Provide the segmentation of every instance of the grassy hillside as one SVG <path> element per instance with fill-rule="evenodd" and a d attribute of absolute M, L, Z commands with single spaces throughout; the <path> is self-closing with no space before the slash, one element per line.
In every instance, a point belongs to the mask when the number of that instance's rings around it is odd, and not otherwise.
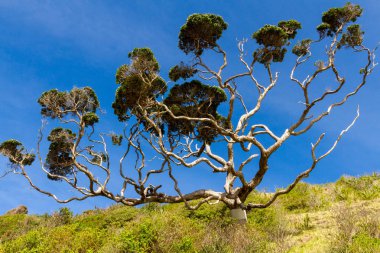
<path fill-rule="evenodd" d="M 31 252 L 154 252 L 288 252 L 356 252 L 380 253 L 380 174 L 374 174 L 358 178 L 343 177 L 334 184 L 320 185 L 299 184 L 289 195 L 280 197 L 278 202 L 271 207 L 263 210 L 254 210 L 248 214 L 249 222 L 245 225 L 237 224 L 229 218 L 229 212 L 222 205 L 204 206 L 198 211 L 189 211 L 179 204 L 163 206 L 152 204 L 139 208 L 133 208 L 116 205 L 104 210 L 92 210 L 73 217 L 69 209 L 63 208 L 51 215 L 8 215 L 0 216 L 0 253 Z M 254 201 L 262 201 L 269 198 L 270 194 L 256 192 L 249 197 Z"/>

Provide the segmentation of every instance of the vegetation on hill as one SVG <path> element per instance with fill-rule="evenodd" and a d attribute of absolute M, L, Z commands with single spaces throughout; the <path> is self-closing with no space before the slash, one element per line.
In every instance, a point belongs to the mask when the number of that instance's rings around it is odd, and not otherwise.
<path fill-rule="evenodd" d="M 0 253 L 31 252 L 76 252 L 80 253 L 101 252 L 212 252 L 330 252 L 380 252 L 380 174 L 358 177 L 343 177 L 333 184 L 320 185 L 300 184 L 289 194 L 280 197 L 278 202 L 269 208 L 252 210 L 248 215 L 248 224 L 240 224 L 230 219 L 227 207 L 218 204 L 203 206 L 197 211 L 190 211 L 180 204 L 161 205 L 152 203 L 139 208 L 116 205 L 104 210 L 100 209 L 92 210 L 74 216 L 69 209 L 63 208 L 51 215 L 8 215 L 0 216 Z M 256 192 L 250 195 L 251 200 L 264 201 L 271 197 L 270 193 Z"/>

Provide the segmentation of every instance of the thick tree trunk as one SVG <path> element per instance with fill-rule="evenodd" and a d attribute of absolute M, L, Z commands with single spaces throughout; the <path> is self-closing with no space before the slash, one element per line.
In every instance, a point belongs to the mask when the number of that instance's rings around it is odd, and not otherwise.
<path fill-rule="evenodd" d="M 231 209 L 231 217 L 236 220 L 240 223 L 247 223 L 247 217 L 246 210 L 240 209 L 242 208 L 234 208 L 236 209 Z"/>

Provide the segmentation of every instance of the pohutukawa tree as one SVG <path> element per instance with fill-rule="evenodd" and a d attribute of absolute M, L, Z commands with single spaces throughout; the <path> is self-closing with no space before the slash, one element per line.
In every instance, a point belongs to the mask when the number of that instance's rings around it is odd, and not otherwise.
<path fill-rule="evenodd" d="M 359 115 L 359 110 L 350 125 L 342 131 L 331 148 L 319 155 L 316 151 L 324 136 L 320 136 L 311 147 L 311 164 L 286 188 L 276 191 L 267 203 L 247 203 L 247 197 L 260 184 L 269 168 L 268 162 L 272 155 L 290 138 L 307 133 L 313 126 L 326 117 L 336 108 L 343 105 L 363 87 L 375 66 L 374 51 L 363 45 L 363 32 L 356 21 L 362 13 L 360 6 L 348 3 L 344 7 L 328 9 L 322 16 L 322 23 L 317 28 L 316 39 L 303 38 L 291 46 L 302 24 L 295 20 L 280 21 L 277 25 L 265 25 L 252 34 L 252 40 L 258 45 L 253 52 L 246 52 L 244 47 L 248 40 L 238 42 L 239 60 L 245 70 L 228 77 L 224 72 L 228 67 L 227 55 L 218 41 L 228 26 L 221 16 L 210 14 L 192 14 L 179 31 L 179 48 L 193 59 L 188 63 L 181 62 L 170 70 L 168 76 L 175 84 L 166 81 L 161 77 L 159 64 L 150 48 L 137 48 L 129 53 L 130 63 L 121 66 L 116 73 L 116 82 L 119 86 L 112 106 L 119 122 L 127 122 L 123 134 L 100 134 L 96 139 L 99 105 L 96 94 L 90 87 L 75 88 L 70 91 L 50 90 L 42 94 L 38 101 L 42 108 L 41 113 L 46 120 L 54 120 L 65 127 L 54 128 L 48 135 L 49 149 L 44 160 L 40 153 L 40 145 L 43 140 L 43 126 L 40 132 L 37 151 L 37 156 L 43 171 L 49 179 L 66 183 L 78 194 L 68 199 L 62 199 L 34 184 L 28 173 L 27 166 L 32 165 L 36 155 L 27 152 L 20 142 L 13 140 L 2 142 L 0 152 L 9 158 L 12 171 L 25 177 L 33 188 L 61 203 L 101 196 L 129 206 L 152 202 L 167 203 L 184 202 L 189 209 L 196 209 L 205 203 L 222 202 L 231 209 L 244 210 L 269 207 L 280 195 L 290 192 L 300 180 L 308 176 L 318 163 L 332 152 L 343 135 L 355 122 Z M 251 120 L 259 111 L 266 98 L 279 81 L 280 75 L 273 69 L 286 58 L 295 59 L 289 78 L 294 84 L 294 91 L 303 94 L 302 111 L 293 123 L 281 132 L 274 132 L 267 125 Z M 189 193 L 182 192 L 173 171 L 182 167 L 209 167 L 212 172 L 225 175 L 224 192 L 201 188 Z M 342 49 L 364 55 L 365 65 L 358 68 L 361 78 L 359 83 L 353 84 L 344 77 L 336 64 L 337 56 Z M 164 193 L 160 185 L 152 185 L 151 177 L 157 174 L 166 174 L 174 187 L 174 194 Z M 239 81 L 251 80 L 253 90 L 258 95 L 245 100 L 239 93 Z M 319 94 L 310 91 L 318 79 L 325 78 L 328 73 L 335 82 Z M 107 148 L 107 140 L 125 151 L 117 165 L 113 163 Z M 222 64 L 217 67 L 207 64 L 207 57 L 214 53 L 221 58 Z M 304 65 L 313 67 L 311 73 L 303 78 L 296 77 L 298 69 Z M 108 187 L 111 177 L 119 177 L 120 189 L 114 192 Z M 319 45 L 325 46 L 325 52 L 318 56 L 318 61 L 313 60 L 312 50 Z M 258 68 L 264 69 L 268 79 L 260 80 L 256 74 Z M 246 154 L 246 160 L 237 159 L 236 154 Z M 327 98 L 336 100 L 326 106 L 324 102 Z M 269 137 L 271 142 L 261 140 L 263 136 Z M 350 92 L 342 94 L 344 85 Z M 133 195 L 126 194 L 128 189 L 132 189 Z M 335 98 L 337 94 L 341 94 L 340 99 Z M 223 104 L 225 109 L 218 108 Z"/>

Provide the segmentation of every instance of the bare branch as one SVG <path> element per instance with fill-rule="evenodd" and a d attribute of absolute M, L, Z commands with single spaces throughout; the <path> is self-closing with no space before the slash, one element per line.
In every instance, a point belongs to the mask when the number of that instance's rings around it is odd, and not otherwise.
<path fill-rule="evenodd" d="M 288 193 L 304 178 L 308 177 L 309 175 L 314 169 L 320 160 L 324 159 L 327 156 L 334 150 L 344 134 L 347 133 L 356 122 L 360 115 L 359 107 L 358 105 L 357 113 L 354 119 L 345 129 L 341 131 L 334 143 L 329 150 L 322 155 L 317 158 L 315 151 L 325 135 L 326 134 L 321 134 L 315 144 L 312 144 L 311 152 L 313 161 L 311 166 L 306 170 L 297 176 L 295 180 L 285 189 L 277 191 L 272 195 L 269 201 L 264 204 L 256 204 L 250 203 L 246 206 L 242 205 L 242 208 L 248 210 L 255 208 L 265 208 L 269 206 L 280 196 Z"/>

